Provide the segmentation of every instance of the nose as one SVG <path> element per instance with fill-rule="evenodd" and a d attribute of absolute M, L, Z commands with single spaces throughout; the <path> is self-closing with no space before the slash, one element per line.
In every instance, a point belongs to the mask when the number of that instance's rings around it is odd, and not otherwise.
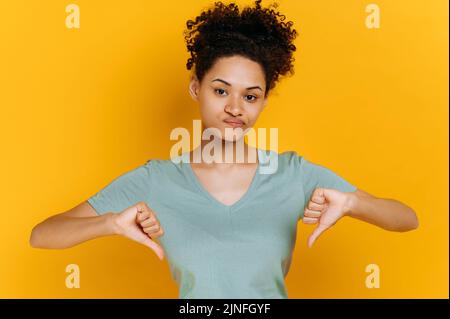
<path fill-rule="evenodd" d="M 227 101 L 227 105 L 225 107 L 225 111 L 234 115 L 234 116 L 241 115 L 242 113 L 242 106 L 241 104 L 242 102 L 239 97 L 229 97 L 231 98 Z"/>

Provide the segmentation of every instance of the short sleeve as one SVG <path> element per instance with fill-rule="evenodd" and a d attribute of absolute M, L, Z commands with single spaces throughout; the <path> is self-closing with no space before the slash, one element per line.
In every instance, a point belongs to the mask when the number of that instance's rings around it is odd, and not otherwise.
<path fill-rule="evenodd" d="M 342 192 L 353 192 L 357 190 L 357 187 L 356 187 L 342 177 L 331 170 L 323 166 L 313 163 L 309 161 L 305 158 L 297 155 L 298 156 L 297 160 L 299 161 L 300 172 L 301 176 L 305 199 L 305 205 L 309 201 L 313 192 L 317 188 L 329 188 L 338 190 Z"/>
<path fill-rule="evenodd" d="M 87 201 L 95 210 L 98 215 L 102 215 L 109 212 L 118 213 L 140 201 L 145 200 L 151 190 L 151 183 L 150 179 L 151 175 L 151 160 L 148 160 L 146 163 L 138 167 L 119 176 L 114 179 L 102 189 L 88 199 Z"/>

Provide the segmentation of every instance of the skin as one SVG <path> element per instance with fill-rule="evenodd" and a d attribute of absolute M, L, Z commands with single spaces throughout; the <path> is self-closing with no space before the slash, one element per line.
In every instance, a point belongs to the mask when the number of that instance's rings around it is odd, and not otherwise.
<path fill-rule="evenodd" d="M 248 129 L 255 124 L 257 119 L 267 103 L 267 98 L 264 94 L 266 85 L 263 69 L 259 64 L 244 57 L 237 56 L 219 59 L 204 77 L 200 83 L 194 75 L 191 79 L 189 89 L 191 96 L 199 105 L 203 124 L 205 128 L 214 127 L 220 130 L 222 136 L 225 137 L 223 119 L 229 116 L 243 119 L 246 125 L 243 129 Z M 397 200 L 378 198 L 360 189 L 347 193 L 332 189 L 316 188 L 305 208 L 304 213 L 303 224 L 318 224 L 307 241 L 310 248 L 320 235 L 343 217 L 352 217 L 372 224 L 387 230 L 401 232 L 415 229 L 419 226 L 416 214 L 411 208 Z M 250 168 L 238 163 L 227 164 L 221 163 L 192 163 L 193 156 L 191 151 L 191 166 L 206 190 L 214 197 L 226 205 L 231 205 L 244 195 L 250 184 L 257 167 L 257 163 Z M 236 141 L 223 138 L 223 154 L 226 147 Z M 203 149 L 211 140 L 203 141 L 199 147 Z M 245 88 L 259 86 L 262 90 L 255 89 L 249 90 Z M 249 94 L 255 94 L 257 99 L 245 97 Z M 229 84 L 213 80 L 218 78 L 224 80 Z M 250 147 L 246 145 L 245 159 Z"/>
<path fill-rule="evenodd" d="M 199 104 L 203 129 L 216 128 L 220 133 L 202 142 L 198 148 L 190 152 L 191 166 L 198 179 L 210 194 L 225 205 L 231 205 L 240 199 L 246 192 L 259 164 L 250 161 L 248 154 L 255 149 L 244 143 L 244 163 L 237 163 L 234 157 L 233 163 L 225 163 L 224 153 L 227 148 L 233 147 L 256 122 L 267 103 L 267 98 L 264 94 L 266 86 L 263 68 L 257 63 L 241 56 L 219 58 L 200 82 L 194 75 L 191 79 L 188 88 L 190 96 Z M 126 237 L 150 248 L 162 261 L 164 252 L 157 239 L 165 233 L 157 218 L 157 214 L 144 202 L 140 202 L 119 213 L 110 212 L 99 216 L 86 200 L 68 211 L 48 218 L 35 226 L 30 237 L 30 245 L 36 248 L 59 249 L 71 247 L 86 241 L 103 236 L 118 235 Z M 396 200 L 376 197 L 360 189 L 352 193 L 341 192 L 335 189 L 317 188 L 313 192 L 311 197 L 304 210 L 303 223 L 317 225 L 308 239 L 308 247 L 312 246 L 319 236 L 345 217 L 352 217 L 390 231 L 404 232 L 418 228 L 418 220 L 414 211 L 406 205 Z M 203 150 L 210 141 L 219 142 L 222 147 L 222 157 L 211 163 L 200 162 L 194 164 L 194 152 Z M 243 130 L 233 129 L 238 135 L 230 137 L 226 135 L 226 125 L 222 120 L 229 117 L 238 118 L 245 122 Z M 261 88 L 247 89 L 256 86 Z M 223 81 L 213 81 L 219 78 Z"/>
<path fill-rule="evenodd" d="M 244 142 L 243 163 L 225 163 L 225 152 L 229 149 L 234 148 L 238 140 L 242 139 L 248 129 L 252 128 L 266 105 L 267 99 L 264 93 L 266 88 L 264 70 L 257 62 L 238 56 L 219 58 L 204 77 L 201 82 L 193 75 L 189 84 L 189 92 L 192 98 L 198 103 L 202 120 L 202 130 L 209 128 L 217 128 L 220 134 L 206 140 L 202 140 L 199 148 L 201 153 L 205 146 L 216 139 L 221 143 L 222 153 L 217 162 L 209 163 L 194 163 L 194 150 L 190 152 L 191 166 L 194 172 L 206 190 L 219 201 L 226 205 L 231 205 L 240 199 L 249 187 L 258 167 L 258 161 L 252 163 L 248 157 L 250 151 L 257 150 Z M 245 123 L 242 129 L 234 129 L 222 120 L 229 117 L 239 119 Z M 236 138 L 230 138 L 226 134 L 227 129 L 236 133 Z M 236 162 L 236 154 L 238 149 L 237 147 L 232 161 Z M 215 155 L 213 150 L 210 154 Z"/>

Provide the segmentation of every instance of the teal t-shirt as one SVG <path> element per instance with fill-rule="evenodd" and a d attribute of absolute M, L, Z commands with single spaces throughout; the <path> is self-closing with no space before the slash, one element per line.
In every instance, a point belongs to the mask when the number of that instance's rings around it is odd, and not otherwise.
<path fill-rule="evenodd" d="M 187 152 L 173 159 L 151 159 L 144 164 L 116 178 L 87 200 L 99 215 L 109 212 L 118 213 L 140 201 L 144 201 L 155 213 L 165 233 L 158 240 L 165 251 L 171 274 L 179 288 L 179 298 L 289 298 L 284 280 L 289 270 L 296 238 L 298 221 L 303 217 L 304 208 L 315 188 L 320 187 L 336 189 L 345 192 L 353 192 L 357 188 L 329 169 L 311 162 L 293 151 L 279 152 L 258 149 L 259 167 L 246 193 L 233 205 L 226 205 L 218 201 L 203 187 L 190 166 Z"/>

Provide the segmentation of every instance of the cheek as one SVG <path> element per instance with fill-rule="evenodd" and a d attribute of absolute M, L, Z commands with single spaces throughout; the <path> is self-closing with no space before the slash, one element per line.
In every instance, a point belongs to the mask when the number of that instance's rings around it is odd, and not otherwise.
<path fill-rule="evenodd" d="M 212 115 L 223 112 L 225 106 L 223 100 L 219 99 L 212 95 L 204 95 L 199 99 L 200 109 L 202 113 L 206 115 L 210 114 Z"/>
<path fill-rule="evenodd" d="M 211 118 L 215 117 L 223 112 L 223 108 L 222 110 L 217 104 L 202 104 L 200 108 L 200 111 L 203 116 Z"/>
<path fill-rule="evenodd" d="M 251 122 L 254 123 L 257 119 L 259 116 L 262 109 L 262 108 L 263 107 L 254 105 L 254 108 L 249 107 L 247 110 L 248 117 Z"/>
<path fill-rule="evenodd" d="M 210 100 L 208 104 L 208 102 L 203 102 L 200 106 L 200 115 L 203 122 L 207 125 L 214 125 L 214 124 L 221 115 L 223 113 L 223 109 L 219 108 L 217 103 L 211 103 Z"/>

